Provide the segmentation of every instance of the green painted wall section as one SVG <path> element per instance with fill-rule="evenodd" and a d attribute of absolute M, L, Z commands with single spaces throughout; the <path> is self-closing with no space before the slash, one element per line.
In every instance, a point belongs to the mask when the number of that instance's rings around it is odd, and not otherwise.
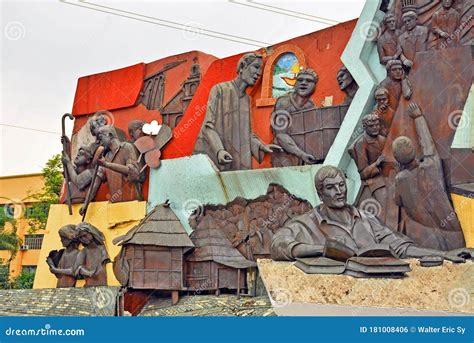
<path fill-rule="evenodd" d="M 349 42 L 341 57 L 343 63 L 348 69 L 359 86 L 359 89 L 354 98 L 342 124 L 339 132 L 331 148 L 325 161 L 325 164 L 338 166 L 346 171 L 347 178 L 351 180 L 353 187 L 349 195 L 349 201 L 353 202 L 360 186 L 360 178 L 355 164 L 348 154 L 347 149 L 354 139 L 355 139 L 362 133 L 361 120 L 364 114 L 371 112 L 373 110 L 375 103 L 373 95 L 377 86 L 386 76 L 386 69 L 380 64 L 378 55 L 376 42 L 377 34 L 377 29 L 384 16 L 383 12 L 379 10 L 381 1 L 371 0 L 366 2 Z"/>
<path fill-rule="evenodd" d="M 452 148 L 474 148 L 474 83 L 471 87 L 470 92 L 460 119 L 452 144 Z"/>

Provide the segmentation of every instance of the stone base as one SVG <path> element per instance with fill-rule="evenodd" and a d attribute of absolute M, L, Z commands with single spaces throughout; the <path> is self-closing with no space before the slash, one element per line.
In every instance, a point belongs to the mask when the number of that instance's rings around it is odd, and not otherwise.
<path fill-rule="evenodd" d="M 293 316 L 390 316 L 474 315 L 474 264 L 471 260 L 463 264 L 453 264 L 447 261 L 441 267 L 424 268 L 420 266 L 417 260 L 410 260 L 410 264 L 413 270 L 403 279 L 360 279 L 342 275 L 306 274 L 297 268 L 290 262 L 277 262 L 270 260 L 258 260 L 259 271 L 270 297 L 274 310 L 278 315 Z"/>

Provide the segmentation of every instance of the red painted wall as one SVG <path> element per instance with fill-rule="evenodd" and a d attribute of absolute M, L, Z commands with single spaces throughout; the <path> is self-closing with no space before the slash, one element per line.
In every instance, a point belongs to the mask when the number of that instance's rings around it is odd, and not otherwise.
<path fill-rule="evenodd" d="M 188 77 L 193 58 L 197 56 L 203 77 L 200 85 L 188 108 L 178 126 L 174 130 L 174 137 L 165 147 L 162 155 L 163 159 L 177 158 L 191 155 L 205 115 L 208 96 L 211 88 L 218 83 L 235 79 L 237 62 L 244 53 L 221 59 L 196 51 L 165 58 L 145 65 L 145 77 L 150 75 L 163 68 L 166 64 L 186 58 L 187 62 L 167 72 L 166 78 L 164 104 L 181 88 L 182 82 Z M 333 96 L 333 104 L 337 105 L 343 101 L 345 95 L 339 88 L 336 78 L 336 73 L 342 65 L 340 58 L 349 40 L 357 20 L 355 19 L 329 28 L 282 42 L 268 48 L 258 51 L 265 56 L 264 62 L 273 59 L 275 50 L 283 46 L 294 46 L 302 50 L 306 60 L 306 67 L 312 68 L 320 77 L 312 100 L 319 106 L 326 96 Z M 265 142 L 269 143 L 273 140 L 270 124 L 270 118 L 273 105 L 257 106 L 257 99 L 266 98 L 262 93 L 262 77 L 255 86 L 249 90 L 252 107 L 252 123 L 253 131 Z M 127 132 L 128 122 L 134 119 L 142 119 L 149 122 L 154 119 L 161 121 L 159 111 L 148 111 L 142 104 L 113 110 L 113 118 L 115 126 Z M 116 99 L 119 104 L 120 94 L 113 93 L 106 95 L 108 107 L 103 109 L 113 109 L 116 104 L 110 99 Z M 74 128 L 74 134 L 87 122 L 88 116 L 76 116 Z M 268 155 L 260 165 L 254 159 L 254 168 L 263 168 L 270 167 L 270 156 Z M 106 200 L 107 189 L 103 184 L 96 200 Z M 75 104 L 79 97 L 88 92 L 82 88 L 81 92 L 76 92 Z M 148 180 L 144 186 L 145 193 L 148 189 Z M 117 89 L 118 93 L 124 90 Z"/>

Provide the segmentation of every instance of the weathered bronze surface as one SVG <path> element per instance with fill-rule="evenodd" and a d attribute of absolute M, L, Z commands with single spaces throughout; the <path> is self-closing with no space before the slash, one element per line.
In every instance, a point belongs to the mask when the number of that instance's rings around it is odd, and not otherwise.
<path fill-rule="evenodd" d="M 254 53 L 250 53 L 243 56 L 238 63 L 237 70 L 238 76 L 234 80 L 217 84 L 211 90 L 208 101 L 205 119 L 194 149 L 194 154 L 201 153 L 207 154 L 210 158 L 221 171 L 247 169 L 252 169 L 252 155 L 259 162 L 263 161 L 264 154 L 283 150 L 279 146 L 272 144 L 264 144 L 251 130 L 250 98 L 246 92 L 247 88 L 255 85 L 261 74 L 262 66 L 262 56 Z"/>
<path fill-rule="evenodd" d="M 105 240 L 102 232 L 90 224 L 84 222 L 77 225 L 70 224 L 60 228 L 58 232 L 62 243 L 65 249 L 51 251 L 48 256 L 46 261 L 50 268 L 50 270 L 58 279 L 57 287 L 75 287 L 77 279 L 85 279 L 85 286 L 107 286 L 107 279 L 106 264 L 110 262 L 105 245 Z M 82 244 L 83 248 L 79 250 L 79 244 Z"/>
<path fill-rule="evenodd" d="M 396 109 L 402 95 L 406 99 L 410 99 L 413 93 L 413 88 L 410 81 L 406 76 L 405 72 L 402 66 L 402 62 L 398 60 L 389 60 L 386 65 L 387 73 L 387 77 L 380 83 L 380 87 L 384 88 L 388 91 L 389 99 L 389 105 Z"/>
<path fill-rule="evenodd" d="M 61 139 L 63 147 L 63 151 L 62 152 L 63 156 L 66 155 L 70 155 L 70 144 L 67 143 L 70 142 L 65 133 L 65 119 L 68 118 L 74 121 L 74 117 L 69 113 L 67 113 L 62 116 L 61 126 L 62 128 L 62 134 Z M 72 198 L 70 182 L 70 177 L 68 169 L 63 165 L 63 170 L 66 188 L 66 202 L 68 205 L 69 215 L 72 215 L 72 205 L 71 207 L 72 202 L 71 198 Z"/>
<path fill-rule="evenodd" d="M 296 77 L 296 83 L 294 87 L 294 92 L 291 92 L 278 98 L 272 113 L 271 125 L 275 136 L 275 144 L 279 145 L 283 148 L 284 152 L 275 152 L 272 156 L 272 166 L 279 167 L 308 164 L 313 164 L 319 161 L 313 154 L 321 141 L 317 142 L 318 137 L 314 137 L 317 129 L 321 130 L 321 122 L 318 126 L 317 120 L 314 114 L 315 106 L 310 96 L 314 93 L 318 77 L 314 71 L 307 69 L 299 72 Z"/>
<path fill-rule="evenodd" d="M 302 215 L 295 217 L 274 235 L 271 248 L 272 258 L 276 260 L 294 260 L 298 258 L 323 256 L 326 240 L 330 238 L 338 241 L 355 251 L 369 247 L 375 244 L 386 244 L 399 258 L 420 258 L 426 256 L 440 256 L 455 262 L 462 262 L 474 255 L 474 250 L 465 248 L 449 251 L 443 251 L 418 247 L 406 236 L 401 233 L 393 231 L 369 213 L 348 204 L 346 200 L 347 192 L 345 177 L 341 170 L 332 166 L 325 166 L 317 171 L 315 178 L 315 185 L 322 204 Z"/>
<path fill-rule="evenodd" d="M 385 27 L 385 30 L 380 37 L 377 42 L 378 51 L 381 64 L 385 65 L 388 61 L 398 59 L 400 56 L 400 52 L 398 46 L 398 38 L 402 32 L 397 29 L 397 21 L 395 15 L 392 13 L 387 13 L 384 18 L 383 23 Z"/>
<path fill-rule="evenodd" d="M 168 202 L 156 207 L 135 227 L 130 230 L 127 234 L 114 239 L 113 243 L 122 246 L 121 250 L 114 262 L 114 272 L 121 285 L 137 289 L 178 290 L 185 290 L 184 279 L 184 254 L 194 247 L 185 229 L 170 207 Z"/>
<path fill-rule="evenodd" d="M 47 258 L 47 263 L 52 273 L 58 278 L 57 285 L 58 288 L 67 287 L 75 287 L 76 281 L 75 273 L 76 263 L 79 252 L 78 230 L 76 226 L 71 224 L 61 227 L 58 232 L 64 249 L 58 251 L 54 250 L 50 252 Z"/>
<path fill-rule="evenodd" d="M 222 231 L 227 238 L 238 251 L 249 260 L 255 261 L 259 258 L 268 258 L 270 254 L 270 248 L 273 235 L 279 229 L 290 219 L 307 211 L 311 208 L 310 203 L 291 194 L 282 186 L 275 184 L 270 184 L 266 195 L 250 200 L 238 198 L 224 205 L 204 205 L 197 215 L 190 216 L 190 225 L 194 230 L 208 228 Z"/>
<path fill-rule="evenodd" d="M 75 270 L 76 278 L 85 278 L 85 286 L 107 286 L 107 277 L 106 264 L 110 262 L 105 245 L 105 240 L 104 236 L 100 230 L 88 223 L 83 222 L 77 225 L 79 242 L 83 245 L 83 249 L 78 253 Z"/>
<path fill-rule="evenodd" d="M 404 31 L 399 38 L 399 42 L 400 58 L 403 64 L 408 70 L 412 68 L 414 63 L 416 53 L 418 52 L 427 50 L 428 44 L 428 35 L 429 33 L 428 28 L 421 25 L 417 25 L 418 14 L 414 11 L 408 11 L 403 14 L 402 18 L 404 25 Z"/>
<path fill-rule="evenodd" d="M 403 136 L 396 138 L 392 145 L 393 152 L 401 170 L 397 175 L 395 181 L 395 202 L 401 207 L 401 221 L 398 229 L 409 236 L 420 246 L 443 250 L 447 250 L 464 247 L 465 243 L 461 227 L 447 194 L 442 163 L 424 116 L 421 110 L 417 104 L 413 103 L 408 107 L 407 115 L 414 121 L 423 157 L 420 161 L 416 159 L 416 150 L 410 138 Z"/>
<path fill-rule="evenodd" d="M 139 200 L 143 199 L 139 166 L 137 161 L 138 157 L 134 146 L 127 142 L 120 142 L 114 127 L 110 126 L 104 126 L 98 130 L 98 135 L 101 146 L 105 149 L 105 156 L 97 162 L 99 166 L 96 179 L 89 189 L 89 193 L 85 203 L 79 212 L 84 215 L 86 209 L 90 201 L 94 199 L 98 189 L 103 182 L 107 183 L 109 189 L 111 202 L 117 202 Z"/>
<path fill-rule="evenodd" d="M 345 66 L 342 66 L 338 72 L 337 73 L 336 78 L 341 90 L 346 93 L 346 97 L 342 105 L 346 105 L 351 103 L 358 89 L 358 85 L 357 84 L 350 73 Z"/>
<path fill-rule="evenodd" d="M 459 28 L 461 16 L 457 10 L 453 8 L 453 0 L 442 0 L 442 8 L 437 11 L 433 14 L 431 26 L 432 26 L 432 31 L 435 36 L 435 44 L 438 49 L 456 46 L 459 44 L 459 32 L 456 32 Z"/>

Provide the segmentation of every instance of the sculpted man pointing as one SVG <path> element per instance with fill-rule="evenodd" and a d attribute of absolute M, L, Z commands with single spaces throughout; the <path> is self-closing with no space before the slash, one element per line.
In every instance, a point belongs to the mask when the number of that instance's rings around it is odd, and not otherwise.
<path fill-rule="evenodd" d="M 215 85 L 211 90 L 208 101 L 206 116 L 194 149 L 195 154 L 202 153 L 207 154 L 221 171 L 247 169 L 252 169 L 252 156 L 261 162 L 265 153 L 283 150 L 279 146 L 272 144 L 265 144 L 252 132 L 251 125 L 250 98 L 245 90 L 256 83 L 261 74 L 262 66 L 262 55 L 250 53 L 243 56 L 238 62 L 236 79 Z"/>

